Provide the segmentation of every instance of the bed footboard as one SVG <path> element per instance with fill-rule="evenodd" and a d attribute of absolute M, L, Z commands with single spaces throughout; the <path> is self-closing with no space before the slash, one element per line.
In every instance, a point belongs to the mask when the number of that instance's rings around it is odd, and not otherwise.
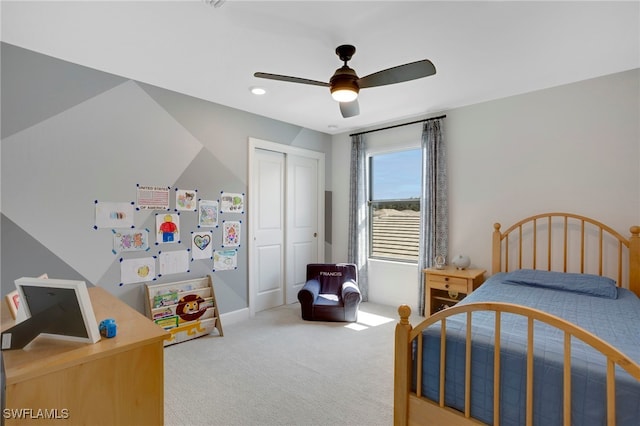
<path fill-rule="evenodd" d="M 493 312 L 495 316 L 495 332 L 493 368 L 494 376 L 493 385 L 494 425 L 500 425 L 501 332 L 502 315 L 506 313 L 526 317 L 527 327 L 526 380 L 526 425 L 533 425 L 534 353 L 534 323 L 542 323 L 560 330 L 564 337 L 563 382 L 563 424 L 571 424 L 571 398 L 572 390 L 571 361 L 572 339 L 578 339 L 603 355 L 606 359 L 606 402 L 607 426 L 616 425 L 615 371 L 617 365 L 640 383 L 640 366 L 616 348 L 582 328 L 553 315 L 535 309 L 508 303 L 471 303 L 452 307 L 434 314 L 415 327 L 408 321 L 412 310 L 404 304 L 398 308 L 400 319 L 395 330 L 394 425 L 425 424 L 443 424 L 460 425 L 483 424 L 471 417 L 471 348 L 473 315 L 477 312 Z M 458 314 L 466 314 L 465 392 L 463 412 L 445 407 L 445 368 L 447 344 L 446 333 L 448 318 Z M 428 326 L 440 323 L 440 364 L 439 401 L 431 401 L 422 395 L 422 378 L 423 332 Z M 415 379 L 415 390 L 412 390 L 412 383 Z"/>

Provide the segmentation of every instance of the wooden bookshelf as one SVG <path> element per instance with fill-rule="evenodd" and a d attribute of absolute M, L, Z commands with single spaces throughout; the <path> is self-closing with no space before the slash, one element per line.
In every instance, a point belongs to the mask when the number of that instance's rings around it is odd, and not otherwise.
<path fill-rule="evenodd" d="M 150 319 L 170 333 L 170 336 L 163 342 L 166 346 L 203 336 L 208 335 L 216 328 L 218 336 L 224 336 L 211 276 L 201 278 L 161 284 L 146 285 L 146 305 L 147 315 Z"/>

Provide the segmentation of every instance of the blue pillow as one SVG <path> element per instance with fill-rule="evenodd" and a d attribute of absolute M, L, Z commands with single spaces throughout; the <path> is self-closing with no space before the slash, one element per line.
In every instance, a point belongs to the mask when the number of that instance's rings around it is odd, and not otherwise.
<path fill-rule="evenodd" d="M 505 274 L 503 282 L 512 284 L 533 286 L 571 292 L 612 299 L 617 299 L 618 292 L 615 281 L 607 277 L 589 274 L 571 273 L 539 270 L 521 269 Z"/>

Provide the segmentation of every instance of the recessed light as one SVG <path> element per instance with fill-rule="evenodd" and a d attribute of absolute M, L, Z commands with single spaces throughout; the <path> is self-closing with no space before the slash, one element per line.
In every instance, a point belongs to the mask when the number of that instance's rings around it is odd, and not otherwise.
<path fill-rule="evenodd" d="M 250 88 L 251 93 L 252 93 L 255 95 L 263 95 L 267 92 L 266 91 L 264 88 L 260 87 L 255 87 L 255 86 Z"/>

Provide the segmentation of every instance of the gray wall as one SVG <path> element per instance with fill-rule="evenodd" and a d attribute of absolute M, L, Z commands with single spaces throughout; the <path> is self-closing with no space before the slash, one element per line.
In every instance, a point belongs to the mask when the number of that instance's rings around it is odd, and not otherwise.
<path fill-rule="evenodd" d="M 112 231 L 107 229 L 95 229 L 95 200 L 107 202 L 136 201 L 136 185 L 153 185 L 184 189 L 197 189 L 200 199 L 218 199 L 221 191 L 247 193 L 248 137 L 325 152 L 330 170 L 331 139 L 329 135 L 252 114 L 73 64 L 7 44 L 2 42 L 1 85 L 2 95 L 1 198 L 1 285 L 2 295 L 13 289 L 15 278 L 45 273 L 54 278 L 78 279 L 103 287 L 140 311 L 144 309 L 143 284 L 120 285 L 120 259 L 154 256 L 160 251 L 190 248 L 189 233 L 197 229 L 197 213 L 180 212 L 181 244 L 154 245 L 155 212 L 135 211 L 135 227 L 152 230 L 150 252 L 112 253 Z M 247 258 L 247 213 L 222 215 L 221 219 L 242 220 L 243 228 L 237 270 L 212 272 L 212 260 L 191 261 L 189 272 L 158 277 L 158 283 L 191 278 L 211 274 L 222 314 L 248 307 Z M 221 247 L 221 228 L 213 229 L 214 248 Z M 176 207 L 172 196 L 170 208 Z"/>
<path fill-rule="evenodd" d="M 499 222 L 506 227 L 527 216 L 548 211 L 566 211 L 592 217 L 606 223 L 625 236 L 629 236 L 629 227 L 640 223 L 640 68 L 519 95 L 452 109 L 445 111 L 444 131 L 447 148 L 449 191 L 449 257 L 459 254 L 468 254 L 474 267 L 491 270 L 491 235 L 494 223 Z M 339 259 L 346 255 L 348 192 L 348 158 L 350 145 L 348 133 L 333 136 L 333 257 Z M 393 286 L 383 273 L 370 273 L 370 301 L 383 302 L 393 305 L 418 303 L 418 274 L 414 265 L 407 265 L 402 272 L 395 265 Z M 377 133 L 378 137 L 384 136 L 390 141 L 402 141 L 405 127 Z M 412 126 L 416 139 L 420 138 L 421 126 Z"/>

